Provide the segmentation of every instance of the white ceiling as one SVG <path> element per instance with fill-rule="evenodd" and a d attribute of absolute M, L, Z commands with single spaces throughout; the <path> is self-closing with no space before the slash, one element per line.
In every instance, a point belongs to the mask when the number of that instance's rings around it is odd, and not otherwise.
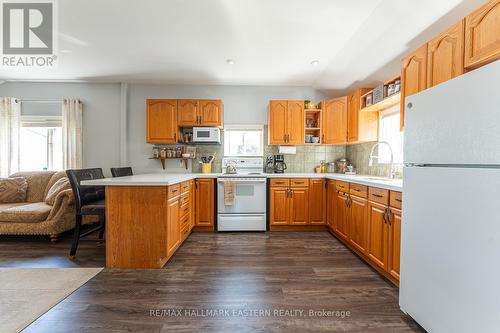
<path fill-rule="evenodd" d="M 50 70 L 2 70 L 0 78 L 8 80 L 50 80 L 195 84 L 272 85 L 303 85 L 325 90 L 338 91 L 391 78 L 399 73 L 399 59 L 408 51 L 418 46 L 486 1 L 484 0 L 168 0 L 58 0 L 58 68 Z M 234 59 L 234 65 L 228 65 L 225 59 Z M 310 64 L 311 60 L 319 60 L 317 67 Z"/>

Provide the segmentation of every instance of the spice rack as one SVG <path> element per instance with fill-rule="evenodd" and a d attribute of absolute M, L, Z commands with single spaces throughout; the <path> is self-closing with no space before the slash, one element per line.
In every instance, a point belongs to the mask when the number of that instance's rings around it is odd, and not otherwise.
<path fill-rule="evenodd" d="M 162 147 L 155 146 L 153 149 L 153 156 L 148 159 L 159 160 L 164 171 L 166 167 L 166 160 L 177 160 L 184 164 L 187 171 L 188 167 L 188 161 L 196 159 L 196 147 L 189 146 L 174 146 Z M 184 157 L 185 154 L 189 154 L 189 157 Z"/>

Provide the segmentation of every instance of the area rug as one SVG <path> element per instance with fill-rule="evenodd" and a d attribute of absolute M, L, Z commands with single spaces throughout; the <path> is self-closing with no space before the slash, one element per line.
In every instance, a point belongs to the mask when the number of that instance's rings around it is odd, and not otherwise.
<path fill-rule="evenodd" d="M 101 268 L 0 268 L 0 332 L 4 333 L 19 332 L 60 302 L 101 271 Z"/>

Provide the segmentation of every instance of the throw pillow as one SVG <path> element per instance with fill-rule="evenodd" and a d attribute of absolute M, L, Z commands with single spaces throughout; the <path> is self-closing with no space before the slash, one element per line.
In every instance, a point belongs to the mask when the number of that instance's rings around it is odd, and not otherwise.
<path fill-rule="evenodd" d="M 47 193 L 47 194 L 44 201 L 49 205 L 54 205 L 55 201 L 56 198 L 59 193 L 64 190 L 71 189 L 71 186 L 67 177 L 62 177 L 54 183 Z"/>
<path fill-rule="evenodd" d="M 28 185 L 27 180 L 23 177 L 17 177 L 13 178 L 0 178 L 0 203 L 14 203 L 25 202 Z"/>

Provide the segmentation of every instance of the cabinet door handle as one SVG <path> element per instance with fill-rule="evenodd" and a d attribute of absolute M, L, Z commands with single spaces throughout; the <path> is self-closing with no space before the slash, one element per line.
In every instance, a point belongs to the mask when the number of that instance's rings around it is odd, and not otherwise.
<path fill-rule="evenodd" d="M 322 142 L 320 143 L 325 143 L 325 136 L 326 135 L 322 134 Z"/>
<path fill-rule="evenodd" d="M 372 195 L 379 198 L 383 198 L 383 195 L 372 193 Z"/>
<path fill-rule="evenodd" d="M 402 200 L 398 198 L 396 198 L 395 201 L 400 202 L 402 202 Z"/>
<path fill-rule="evenodd" d="M 175 132 L 174 134 L 174 142 L 178 141 L 177 140 L 177 137 Z"/>
<path fill-rule="evenodd" d="M 283 137 L 283 141 L 286 142 L 286 134 L 284 134 Z"/>

